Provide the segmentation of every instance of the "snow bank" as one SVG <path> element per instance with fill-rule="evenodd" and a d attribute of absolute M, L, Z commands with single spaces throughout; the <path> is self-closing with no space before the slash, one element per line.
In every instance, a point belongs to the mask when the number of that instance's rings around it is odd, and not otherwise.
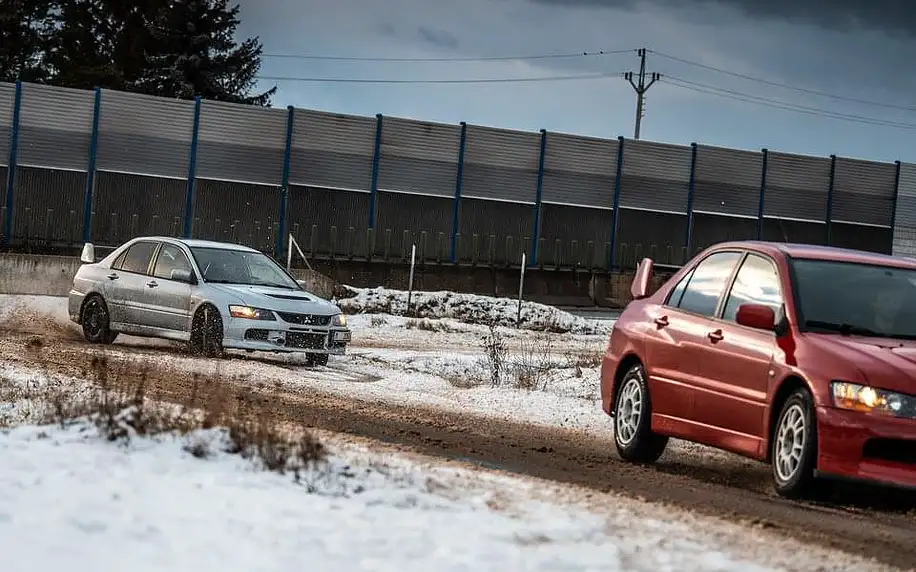
<path fill-rule="evenodd" d="M 422 318 L 449 318 L 472 324 L 491 324 L 508 327 L 517 327 L 518 300 L 514 299 L 456 293 L 448 291 L 431 292 L 413 292 L 411 300 L 411 315 Z M 588 335 L 604 335 L 610 331 L 611 325 L 606 322 L 579 317 L 551 306 L 523 301 L 519 326 L 525 329 Z M 406 314 L 408 292 L 383 288 L 361 289 L 346 287 L 355 295 L 337 301 L 338 306 L 348 314 L 368 313 L 373 314 Z"/>

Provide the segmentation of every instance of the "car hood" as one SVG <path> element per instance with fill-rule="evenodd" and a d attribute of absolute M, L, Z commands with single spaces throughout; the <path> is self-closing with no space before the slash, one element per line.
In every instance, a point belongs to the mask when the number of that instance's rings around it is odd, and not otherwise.
<path fill-rule="evenodd" d="M 310 314 L 329 315 L 340 313 L 340 309 L 334 304 L 307 292 L 280 288 L 246 285 L 213 284 L 211 283 L 207 286 L 214 291 L 221 293 L 243 305 L 283 312 Z"/>
<path fill-rule="evenodd" d="M 916 394 L 916 341 L 882 338 L 848 337 L 832 334 L 810 334 L 806 336 L 815 345 L 827 353 L 831 359 L 847 364 L 859 371 L 869 384 L 879 388 L 912 394 Z"/>

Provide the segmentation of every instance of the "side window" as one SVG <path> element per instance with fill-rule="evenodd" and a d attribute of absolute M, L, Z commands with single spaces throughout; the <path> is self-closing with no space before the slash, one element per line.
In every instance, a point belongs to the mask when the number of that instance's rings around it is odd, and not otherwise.
<path fill-rule="evenodd" d="M 131 246 L 127 252 L 120 269 L 126 272 L 141 274 L 146 274 L 148 270 L 148 266 L 157 245 L 153 242 L 138 242 Z"/>
<path fill-rule="evenodd" d="M 769 260 L 763 257 L 751 254 L 746 259 L 737 273 L 736 278 L 728 297 L 723 314 L 723 319 L 735 321 L 738 307 L 742 304 L 750 303 L 763 304 L 771 307 L 778 313 L 783 302 L 778 272 L 774 264 Z"/>
<path fill-rule="evenodd" d="M 665 305 L 675 307 L 679 306 L 684 291 L 693 273 L 693 269 L 691 271 L 684 275 L 671 291 Z"/>
<path fill-rule="evenodd" d="M 111 268 L 115 270 L 119 270 L 121 269 L 128 252 L 128 250 L 126 250 L 120 254 L 111 265 Z"/>
<path fill-rule="evenodd" d="M 687 311 L 710 317 L 714 315 L 718 301 L 724 289 L 734 267 L 741 254 L 736 252 L 719 252 L 711 255 L 702 261 L 695 269 L 683 293 L 678 307 Z"/>
<path fill-rule="evenodd" d="M 156 278 L 167 279 L 171 279 L 172 271 L 178 270 L 193 271 L 188 259 L 182 250 L 177 246 L 170 244 L 163 244 L 158 255 L 153 274 Z"/>

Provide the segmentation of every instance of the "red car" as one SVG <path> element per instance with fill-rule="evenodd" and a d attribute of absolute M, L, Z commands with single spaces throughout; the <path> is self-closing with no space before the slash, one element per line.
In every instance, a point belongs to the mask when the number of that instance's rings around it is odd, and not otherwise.
<path fill-rule="evenodd" d="M 642 260 L 631 288 L 633 298 L 615 323 L 602 364 L 601 393 L 603 410 L 614 418 L 616 447 L 622 459 L 651 464 L 661 456 L 670 437 L 708 445 L 770 463 L 777 493 L 790 497 L 807 496 L 820 476 L 844 477 L 910 487 L 916 486 L 916 260 L 822 246 L 748 241 L 721 243 L 701 252 L 655 292 L 647 296 L 653 261 Z"/>

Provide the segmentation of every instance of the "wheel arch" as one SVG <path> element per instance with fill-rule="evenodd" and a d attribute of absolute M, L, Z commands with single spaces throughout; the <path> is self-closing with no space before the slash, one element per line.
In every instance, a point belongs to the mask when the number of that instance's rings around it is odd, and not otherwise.
<path fill-rule="evenodd" d="M 813 397 L 814 393 L 808 382 L 801 377 L 795 374 L 790 374 L 781 381 L 774 392 L 767 418 L 766 435 L 766 449 L 765 461 L 769 464 L 772 460 L 772 443 L 776 422 L 784 404 L 793 393 L 799 389 L 803 389 Z"/>
<path fill-rule="evenodd" d="M 89 290 L 84 296 L 80 304 L 79 315 L 77 324 L 83 325 L 84 314 L 87 303 L 94 298 L 98 298 L 105 305 L 106 311 L 109 311 L 109 318 L 110 316 L 110 310 L 108 310 L 108 303 L 105 299 L 103 294 L 96 290 Z"/>
<path fill-rule="evenodd" d="M 636 365 L 640 365 L 645 367 L 643 360 L 635 353 L 629 352 L 622 357 L 614 373 L 614 380 L 611 397 L 610 415 L 614 416 L 614 405 L 616 402 L 621 382 L 623 378 L 630 369 Z"/>

